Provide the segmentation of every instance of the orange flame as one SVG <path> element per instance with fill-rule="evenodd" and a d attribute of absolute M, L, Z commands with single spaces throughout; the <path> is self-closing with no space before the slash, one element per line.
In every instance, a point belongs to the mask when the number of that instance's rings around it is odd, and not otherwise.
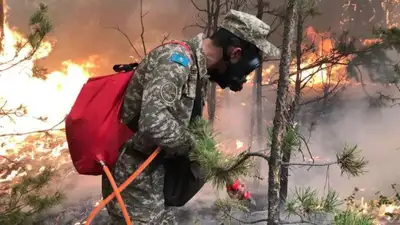
<path fill-rule="evenodd" d="M 20 169 L 22 164 L 30 171 L 41 171 L 45 163 L 34 163 L 38 160 L 48 162 L 57 168 L 71 161 L 66 151 L 67 147 L 64 132 L 59 132 L 52 136 L 34 135 L 1 136 L 2 134 L 31 132 L 37 130 L 48 129 L 62 121 L 70 109 L 83 85 L 91 75 L 91 69 L 95 68 L 94 57 L 90 57 L 87 61 L 81 64 L 77 64 L 69 60 L 62 63 L 63 69 L 46 75 L 47 80 L 34 77 L 35 60 L 47 57 L 52 50 L 54 44 L 48 41 L 44 41 L 32 57 L 28 57 L 32 52 L 32 47 L 27 45 L 18 51 L 16 44 L 28 42 L 22 35 L 6 23 L 4 29 L 3 50 L 0 54 L 0 110 L 14 109 L 22 105 L 27 109 L 21 110 L 25 113 L 21 115 L 2 116 L 0 111 L 0 156 L 6 156 L 0 158 L 0 165 L 8 165 L 0 169 L 0 183 L 12 181 L 16 178 L 27 174 Z M 51 159 L 57 157 L 57 162 Z M 9 163 L 8 159 L 14 161 Z M 58 128 L 63 128 L 63 124 Z"/>
<path fill-rule="evenodd" d="M 61 71 L 56 71 L 49 74 L 45 80 L 33 77 L 34 61 L 48 56 L 52 49 L 52 44 L 49 42 L 43 42 L 41 46 L 30 60 L 22 60 L 32 51 L 29 45 L 18 51 L 17 57 L 14 57 L 17 50 L 15 46 L 17 42 L 26 42 L 23 36 L 16 31 L 12 30 L 6 25 L 4 30 L 5 34 L 3 42 L 4 46 L 4 50 L 0 56 L 0 70 L 5 70 L 0 73 L 0 105 L 4 105 L 5 108 L 16 108 L 21 105 L 25 106 L 27 110 L 28 116 L 14 118 L 14 121 L 3 118 L 0 123 L 4 127 L 1 131 L 5 133 L 14 132 L 24 132 L 36 129 L 41 129 L 63 119 L 70 109 L 82 86 L 87 80 L 90 75 L 90 69 L 95 67 L 94 62 L 88 61 L 80 65 L 76 64 L 71 61 L 66 61 L 61 64 L 66 68 Z M 31 118 L 38 118 L 40 117 L 48 117 L 47 121 L 40 121 Z M 16 63 L 19 64 L 7 70 L 6 68 Z"/>

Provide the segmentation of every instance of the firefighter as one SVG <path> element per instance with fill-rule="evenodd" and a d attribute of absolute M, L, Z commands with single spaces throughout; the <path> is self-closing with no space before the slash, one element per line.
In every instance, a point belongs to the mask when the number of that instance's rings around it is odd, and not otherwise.
<path fill-rule="evenodd" d="M 172 158 L 186 155 L 193 147 L 194 143 L 187 131 L 187 127 L 192 117 L 196 98 L 196 87 L 200 87 L 200 95 L 204 98 L 208 81 L 215 82 L 223 89 L 229 88 L 233 91 L 240 91 L 246 81 L 246 76 L 256 69 L 261 63 L 260 52 L 267 56 L 274 57 L 279 57 L 279 49 L 266 40 L 270 27 L 255 16 L 231 9 L 225 16 L 219 27 L 211 37 L 205 38 L 202 33 L 189 40 L 182 42 L 186 44 L 169 43 L 156 48 L 149 53 L 138 66 L 127 88 L 122 109 L 122 121 L 136 131 L 135 135 L 121 147 L 118 161 L 113 171 L 114 178 L 119 185 L 141 165 L 148 155 L 158 146 L 163 150 L 162 158 Z M 164 200 L 164 180 L 165 170 L 162 164 L 154 162 L 146 169 L 121 193 L 132 221 L 136 225 L 177 224 L 173 211 L 175 207 L 166 207 Z M 125 224 L 118 202 L 114 199 L 106 206 L 113 224 Z M 109 181 L 103 175 L 103 197 L 108 196 L 112 191 Z"/>

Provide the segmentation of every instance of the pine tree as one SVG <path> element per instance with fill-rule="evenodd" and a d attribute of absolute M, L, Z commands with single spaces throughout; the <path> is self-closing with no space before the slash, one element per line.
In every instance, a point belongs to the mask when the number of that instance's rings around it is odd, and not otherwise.
<path fill-rule="evenodd" d="M 347 67 L 348 76 L 355 79 L 359 82 L 361 82 L 364 92 L 370 100 L 371 107 L 393 106 L 398 105 L 400 99 L 381 93 L 377 93 L 377 95 L 373 96 L 364 88 L 366 79 L 369 78 L 370 82 L 385 85 L 394 85 L 400 92 L 400 65 L 397 59 L 390 58 L 388 52 L 392 51 L 400 55 L 400 28 L 396 27 L 386 28 L 374 28 L 373 34 L 376 39 L 374 43 L 365 46 L 357 47 L 354 42 L 343 45 L 345 49 L 353 49 L 354 53 L 354 57 L 349 63 Z M 363 73 L 360 67 L 366 68 L 366 74 Z"/>
<path fill-rule="evenodd" d="M 50 168 L 46 168 L 36 175 L 28 175 L 24 176 L 15 184 L 11 186 L 10 193 L 0 195 L 0 224 L 5 225 L 28 225 L 34 222 L 35 219 L 47 210 L 60 202 L 63 198 L 63 196 L 60 192 L 56 191 L 51 195 L 44 190 L 54 176 L 56 172 Z M 21 50 L 30 45 L 30 52 L 22 59 L 16 62 L 0 62 L 3 66 L 0 72 L 7 70 L 19 64 L 24 61 L 32 58 L 40 47 L 42 42 L 47 34 L 51 31 L 52 25 L 47 15 L 47 6 L 43 4 L 39 4 L 38 10 L 30 17 L 29 24 L 31 27 L 31 31 L 27 36 L 27 41 L 18 43 L 15 54 L 17 57 Z M 8 111 L 4 111 L 5 115 L 14 111 L 9 109 Z M 1 27 L 1 33 L 3 34 L 3 24 Z M 4 22 L 4 16 L 0 21 Z M 0 4 L 5 4 L 2 0 Z M 3 112 L 1 107 L 0 112 Z"/>
<path fill-rule="evenodd" d="M 11 190 L 9 195 L 0 196 L 0 224 L 7 225 L 28 225 L 33 223 L 35 219 L 47 210 L 61 202 L 63 195 L 57 191 L 50 195 L 42 191 L 44 190 L 51 180 L 55 173 L 51 168 L 47 168 L 37 175 L 24 177 L 16 184 L 11 187 Z"/>

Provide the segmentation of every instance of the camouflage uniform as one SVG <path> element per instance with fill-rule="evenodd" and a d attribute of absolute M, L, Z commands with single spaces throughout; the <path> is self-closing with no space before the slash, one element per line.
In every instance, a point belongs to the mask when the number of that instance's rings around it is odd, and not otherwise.
<path fill-rule="evenodd" d="M 163 149 L 166 154 L 183 153 L 188 151 L 192 147 L 193 142 L 187 133 L 186 128 L 190 120 L 196 93 L 196 86 L 198 75 L 202 83 L 203 97 L 206 92 L 205 88 L 208 80 L 205 54 L 202 50 L 203 35 L 200 34 L 187 42 L 191 49 L 189 53 L 184 47 L 177 44 L 167 44 L 153 50 L 146 56 L 138 67 L 131 81 L 128 86 L 122 110 L 122 120 L 137 132 L 129 141 L 122 146 L 120 157 L 113 172 L 114 177 L 118 185 L 125 181 L 140 165 L 146 157 L 138 157 L 132 152 L 140 152 L 148 156 L 154 148 L 156 143 Z M 121 194 L 134 225 L 147 224 L 177 224 L 172 209 L 167 209 L 164 205 L 163 187 L 164 177 L 164 168 L 160 166 L 150 166 L 146 168 Z M 233 10 L 226 15 L 220 27 L 224 28 L 241 38 L 254 44 L 267 55 L 278 55 L 280 51 L 266 40 L 270 27 L 254 16 Z M 106 206 L 113 224 L 125 224 L 121 211 L 115 198 Z M 103 175 L 103 197 L 107 196 L 113 191 L 107 179 Z M 174 54 L 179 56 L 179 60 L 171 60 Z"/>
<path fill-rule="evenodd" d="M 130 124 L 133 129 L 139 131 L 122 147 L 120 157 L 113 172 L 114 177 L 118 185 L 125 181 L 143 162 L 145 158 L 135 157 L 133 150 L 149 155 L 155 147 L 154 142 L 148 139 L 155 140 L 162 148 L 166 154 L 188 151 L 193 143 L 185 129 L 189 123 L 196 93 L 196 87 L 198 75 L 202 83 L 204 96 L 206 84 L 208 80 L 206 74 L 206 60 L 202 48 L 203 35 L 199 34 L 194 38 L 186 42 L 190 46 L 191 52 L 187 51 L 183 46 L 176 44 L 167 44 L 159 47 L 150 52 L 141 62 L 128 86 L 124 101 L 122 112 L 123 123 Z M 163 192 L 164 168 L 160 165 L 147 168 L 121 193 L 134 225 L 145 224 L 176 224 L 172 209 L 165 209 Z M 115 198 L 108 204 L 107 209 L 112 219 L 113 224 L 125 224 L 121 211 Z M 103 196 L 105 197 L 111 193 L 112 189 L 106 177 L 103 175 Z M 188 60 L 187 64 L 180 64 L 169 60 L 174 53 Z"/>

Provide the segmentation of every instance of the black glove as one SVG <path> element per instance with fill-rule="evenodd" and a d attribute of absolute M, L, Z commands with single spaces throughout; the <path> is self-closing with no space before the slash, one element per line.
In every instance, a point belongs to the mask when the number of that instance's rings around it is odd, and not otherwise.
<path fill-rule="evenodd" d="M 187 143 L 182 143 L 179 147 L 173 148 L 160 147 L 163 151 L 166 159 L 167 158 L 173 158 L 182 156 L 184 157 L 188 157 L 190 151 L 194 149 L 195 147 L 195 145 L 194 140 L 190 139 L 188 139 Z"/>
<path fill-rule="evenodd" d="M 165 171 L 164 184 L 163 192 L 164 192 L 165 205 L 179 207 L 185 205 L 203 186 L 206 182 L 200 166 L 197 162 L 192 161 L 191 162 L 187 156 L 178 156 L 171 159 L 164 159 L 164 167 Z"/>

